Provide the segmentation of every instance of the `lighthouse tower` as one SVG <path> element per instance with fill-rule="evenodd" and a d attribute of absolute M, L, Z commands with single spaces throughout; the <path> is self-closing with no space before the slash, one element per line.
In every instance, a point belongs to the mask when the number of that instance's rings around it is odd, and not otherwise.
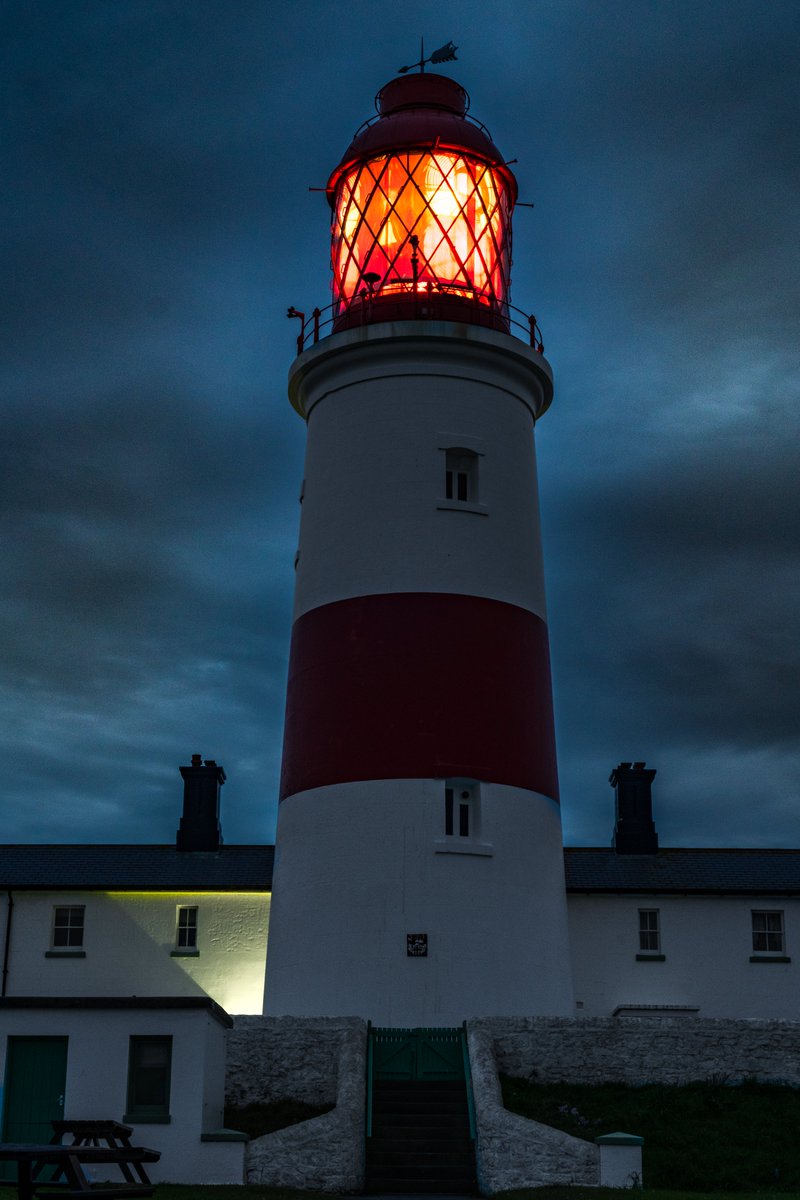
<path fill-rule="evenodd" d="M 275 875 L 267 964 L 265 1012 L 303 1016 L 360 1015 L 382 1025 L 452 1025 L 472 1015 L 569 1014 L 573 1012 L 534 449 L 534 426 L 552 399 L 552 376 L 531 318 L 518 327 L 509 300 L 511 220 L 517 182 L 484 127 L 467 116 L 468 94 L 449 77 L 423 73 L 395 78 L 377 96 L 378 115 L 359 130 L 329 179 L 334 305 L 304 320 L 289 384 L 290 402 L 308 425 L 289 675 Z"/>

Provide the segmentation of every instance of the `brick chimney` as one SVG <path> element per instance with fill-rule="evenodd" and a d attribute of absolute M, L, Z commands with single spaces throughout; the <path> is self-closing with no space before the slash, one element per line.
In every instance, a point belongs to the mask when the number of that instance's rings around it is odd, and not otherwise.
<path fill-rule="evenodd" d="M 612 772 L 608 780 L 615 790 L 615 825 L 612 845 L 619 854 L 655 854 L 658 850 L 658 837 L 653 820 L 651 788 L 657 770 L 645 768 L 645 762 L 622 762 Z"/>
<path fill-rule="evenodd" d="M 219 817 L 220 799 L 220 789 L 226 778 L 223 768 L 213 760 L 203 760 L 201 755 L 193 754 L 190 766 L 179 767 L 184 784 L 183 812 L 176 838 L 176 846 L 179 851 L 217 851 L 223 841 Z"/>

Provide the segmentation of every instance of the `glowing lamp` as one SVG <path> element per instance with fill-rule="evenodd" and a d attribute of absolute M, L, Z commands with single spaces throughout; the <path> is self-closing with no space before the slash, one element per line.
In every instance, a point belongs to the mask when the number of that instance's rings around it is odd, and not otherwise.
<path fill-rule="evenodd" d="M 327 193 L 333 211 L 332 253 L 335 329 L 370 321 L 437 317 L 507 329 L 511 255 L 511 214 L 517 194 L 516 181 L 484 127 L 467 116 L 469 100 L 464 88 L 447 77 L 423 73 L 393 79 L 376 96 L 377 117 L 360 128 L 328 182 Z"/>

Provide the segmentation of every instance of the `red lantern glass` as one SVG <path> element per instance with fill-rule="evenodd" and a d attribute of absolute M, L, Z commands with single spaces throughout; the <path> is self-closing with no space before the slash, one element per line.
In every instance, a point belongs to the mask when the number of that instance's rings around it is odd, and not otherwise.
<path fill-rule="evenodd" d="M 329 182 L 329 196 L 333 208 L 332 255 L 335 326 L 341 328 L 367 320 L 391 320 L 430 315 L 506 328 L 506 307 L 509 297 L 511 249 L 511 212 L 515 197 L 515 181 L 483 128 L 466 120 L 464 90 L 448 78 L 420 75 L 393 81 L 379 95 L 381 118 L 357 138 Z"/>

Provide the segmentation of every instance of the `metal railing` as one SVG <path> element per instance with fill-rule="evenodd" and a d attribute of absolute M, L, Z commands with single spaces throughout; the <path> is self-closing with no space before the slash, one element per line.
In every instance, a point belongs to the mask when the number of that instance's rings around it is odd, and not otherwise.
<path fill-rule="evenodd" d="M 474 1097 L 467 1036 L 467 1024 L 465 1019 L 461 1031 L 461 1045 L 463 1060 L 465 1083 L 467 1098 L 470 1139 L 476 1141 L 477 1130 Z"/>
<path fill-rule="evenodd" d="M 542 334 L 535 317 L 506 302 L 488 305 L 475 296 L 470 297 L 445 286 L 421 285 L 416 292 L 410 283 L 407 291 L 384 295 L 364 291 L 347 302 L 337 300 L 323 308 L 315 307 L 309 315 L 293 306 L 288 307 L 287 317 L 300 320 L 300 330 L 297 336 L 297 355 L 326 336 L 346 329 L 400 319 L 441 320 L 480 325 L 507 333 L 524 341 L 540 354 L 544 353 Z"/>

